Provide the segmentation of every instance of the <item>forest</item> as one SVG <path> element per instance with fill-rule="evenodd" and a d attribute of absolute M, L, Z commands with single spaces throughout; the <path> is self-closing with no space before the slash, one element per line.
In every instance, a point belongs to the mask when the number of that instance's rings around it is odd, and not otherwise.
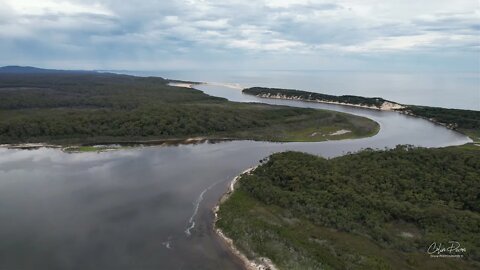
<path fill-rule="evenodd" d="M 395 110 L 411 115 L 424 118 L 441 124 L 470 136 L 475 141 L 480 141 L 480 111 L 456 109 L 411 105 L 403 105 L 404 108 Z M 274 96 L 279 94 L 289 97 L 297 97 L 303 100 L 312 101 L 319 100 L 323 101 L 345 103 L 380 108 L 384 102 L 389 102 L 396 103 L 380 98 L 370 98 L 358 96 L 345 95 L 341 96 L 337 96 L 317 93 L 297 90 L 270 88 L 254 87 L 243 90 L 243 93 L 258 96 Z"/>
<path fill-rule="evenodd" d="M 409 105 L 400 111 L 408 112 L 410 114 L 432 120 L 439 123 L 443 124 L 452 129 L 457 130 L 469 136 L 476 141 L 480 141 L 480 111 L 467 110 L 453 109 L 441 108 L 437 107 L 419 106 Z"/>
<path fill-rule="evenodd" d="M 231 197 L 221 205 L 217 225 L 234 241 L 236 246 L 251 258 L 258 256 L 268 257 L 282 269 L 480 269 L 480 146 L 467 146 L 430 149 L 398 146 L 394 149 L 381 151 L 368 149 L 336 158 L 329 159 L 297 152 L 275 153 L 252 173 L 243 175 Z M 466 251 L 459 254 L 461 258 L 432 259 L 426 251 L 433 242 L 448 244 L 449 240 L 458 242 Z"/>
<path fill-rule="evenodd" d="M 172 139 L 184 139 L 193 137 L 287 141 L 342 139 L 346 136 L 323 136 L 311 137 L 310 134 L 317 131 L 347 129 L 352 131 L 347 137 L 352 138 L 370 136 L 378 132 L 378 124 L 368 119 L 342 113 L 328 111 L 256 104 L 234 103 L 222 98 L 209 96 L 199 90 L 170 86 L 167 80 L 157 77 L 139 77 L 107 73 L 85 72 L 48 72 L 32 73 L 0 72 L 0 144 L 34 142 L 44 142 L 64 144 L 73 143 L 99 143 Z"/>
<path fill-rule="evenodd" d="M 362 96 L 346 95 L 338 96 L 305 91 L 285 89 L 271 88 L 255 87 L 243 89 L 243 93 L 257 96 L 272 95 L 284 95 L 288 97 L 297 97 L 304 100 L 309 100 L 314 101 L 318 100 L 330 102 L 334 102 L 351 104 L 367 106 L 373 106 L 379 108 L 381 107 L 383 103 L 388 101 L 378 97 L 372 98 L 360 97 Z"/>

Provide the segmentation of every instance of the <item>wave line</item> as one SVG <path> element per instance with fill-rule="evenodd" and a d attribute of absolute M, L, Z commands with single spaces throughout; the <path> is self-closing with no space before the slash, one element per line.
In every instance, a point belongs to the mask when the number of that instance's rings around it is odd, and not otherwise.
<path fill-rule="evenodd" d="M 204 195 L 205 193 L 216 185 L 220 183 L 225 181 L 226 180 L 223 180 L 216 182 L 211 185 L 202 191 L 194 204 L 194 209 L 193 213 L 189 219 L 188 224 L 189 226 L 186 228 L 185 233 L 188 236 L 192 235 L 191 234 L 191 229 L 192 231 L 195 227 L 195 221 L 194 221 L 199 209 L 199 207 L 202 201 L 203 201 Z"/>

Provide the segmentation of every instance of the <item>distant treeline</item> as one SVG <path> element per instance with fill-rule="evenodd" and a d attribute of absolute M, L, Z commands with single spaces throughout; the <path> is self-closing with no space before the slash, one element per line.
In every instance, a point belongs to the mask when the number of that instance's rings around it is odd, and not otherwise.
<path fill-rule="evenodd" d="M 357 136 L 365 136 L 371 134 L 377 127 L 376 123 L 367 119 L 336 112 L 258 104 L 249 104 L 229 102 L 225 99 L 209 96 L 198 90 L 169 86 L 168 81 L 157 77 L 139 77 L 104 73 L 66 72 L 19 73 L 18 68 L 14 68 L 15 73 L 0 73 L 0 143 L 44 142 L 75 143 L 89 143 L 114 141 L 151 140 L 173 138 L 204 137 L 267 140 L 280 141 L 286 138 L 286 133 L 311 125 L 325 127 L 335 125 L 351 130 Z"/>
<path fill-rule="evenodd" d="M 408 105 L 401 105 L 405 108 L 395 110 L 432 120 L 448 127 L 464 133 L 476 140 L 480 140 L 480 111 L 454 109 L 450 109 L 435 107 Z M 318 100 L 330 102 L 346 103 L 348 104 L 361 105 L 380 108 L 384 102 L 394 102 L 385 100 L 381 98 L 369 98 L 358 96 L 345 95 L 341 96 L 336 96 L 297 90 L 270 88 L 255 87 L 251 88 L 243 89 L 243 93 L 258 96 L 270 96 L 283 95 L 289 98 L 299 98 L 303 100 L 312 101 Z"/>
<path fill-rule="evenodd" d="M 426 149 L 400 146 L 395 149 L 387 151 L 366 150 L 358 153 L 330 159 L 294 152 L 275 154 L 263 165 L 256 169 L 253 174 L 242 176 L 238 188 L 226 203 L 221 206 L 218 224 L 246 254 L 269 257 L 282 269 L 474 269 L 480 265 L 480 152 L 478 147 L 454 147 L 439 149 Z M 453 252 L 464 257 L 456 260 L 430 258 L 426 251 L 433 242 L 449 246 L 449 241 L 457 241 L 467 252 Z"/>
<path fill-rule="evenodd" d="M 251 88 L 243 89 L 243 93 L 258 96 L 270 96 L 283 95 L 289 98 L 299 98 L 305 100 L 309 100 L 313 101 L 318 100 L 330 102 L 344 103 L 357 105 L 368 106 L 372 106 L 380 108 L 386 100 L 377 97 L 373 98 L 368 98 L 359 96 L 347 95 L 338 96 L 304 91 L 284 89 L 272 88 L 255 87 Z"/>

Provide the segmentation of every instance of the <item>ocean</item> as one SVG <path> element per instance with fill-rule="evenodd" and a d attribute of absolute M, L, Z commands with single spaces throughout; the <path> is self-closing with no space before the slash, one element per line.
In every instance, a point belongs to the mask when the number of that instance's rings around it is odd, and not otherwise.
<path fill-rule="evenodd" d="M 197 70 L 193 71 L 115 71 L 115 72 L 141 76 L 159 76 L 164 78 L 206 82 L 214 82 L 231 84 L 241 87 L 250 87 L 254 86 L 273 87 L 295 89 L 337 95 L 356 95 L 368 97 L 378 97 L 404 104 L 409 104 L 450 108 L 476 110 L 480 110 L 480 73 L 428 73 L 424 72 L 416 73 L 370 72 L 346 71 L 298 71 L 272 70 L 268 71 L 232 70 Z"/>

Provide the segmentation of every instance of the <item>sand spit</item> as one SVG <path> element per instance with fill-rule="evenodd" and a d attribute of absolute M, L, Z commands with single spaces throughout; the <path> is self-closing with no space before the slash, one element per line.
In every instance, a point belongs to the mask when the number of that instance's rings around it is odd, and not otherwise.
<path fill-rule="evenodd" d="M 242 90 L 245 88 L 239 84 L 235 83 L 230 83 L 210 82 L 193 83 L 175 82 L 170 82 L 169 84 L 170 86 L 179 87 L 190 88 L 194 89 L 196 85 L 202 85 L 217 86 L 229 88 L 237 90 Z"/>
<path fill-rule="evenodd" d="M 189 83 L 184 83 L 170 82 L 169 85 L 171 86 L 178 87 L 191 88 L 195 88 L 193 87 L 197 84 Z"/>
<path fill-rule="evenodd" d="M 313 100 L 314 99 L 307 99 L 303 98 L 300 96 L 290 96 L 278 94 L 274 95 L 270 94 L 260 94 L 255 96 L 262 98 L 280 99 L 287 100 L 292 100 L 308 102 L 312 102 L 332 104 L 340 105 L 357 107 L 384 111 L 392 111 L 402 109 L 405 107 L 400 104 L 386 101 L 379 107 L 375 106 L 370 106 L 354 104 L 349 103 L 335 102 L 317 99 Z"/>
<path fill-rule="evenodd" d="M 348 130 L 343 129 L 339 130 L 328 135 L 334 136 L 346 134 L 352 132 L 349 130 Z"/>

